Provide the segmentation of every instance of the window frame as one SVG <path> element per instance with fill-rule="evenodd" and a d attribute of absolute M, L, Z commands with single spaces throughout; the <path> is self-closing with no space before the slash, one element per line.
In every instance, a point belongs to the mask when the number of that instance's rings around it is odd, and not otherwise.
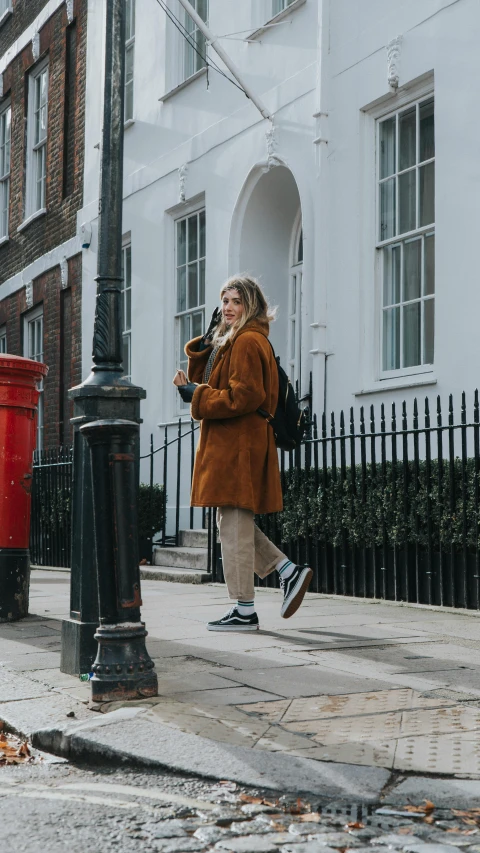
<path fill-rule="evenodd" d="M 8 350 L 7 333 L 7 328 L 5 324 L 0 327 L 0 354 L 7 354 Z"/>
<path fill-rule="evenodd" d="M 13 12 L 12 0 L 0 0 L 0 26 L 8 19 Z"/>
<path fill-rule="evenodd" d="M 0 110 L 0 243 L 7 241 L 9 238 L 9 223 L 10 186 L 11 164 L 11 104 L 9 100 Z M 7 147 L 6 137 L 2 128 L 4 127 L 7 113 L 9 113 L 10 120 L 9 125 L 8 152 L 8 169 L 2 168 L 2 150 Z M 4 195 L 6 195 L 6 204 L 4 204 Z M 5 227 L 2 226 L 5 220 Z"/>
<path fill-rule="evenodd" d="M 190 332 L 192 332 L 193 315 L 201 315 L 201 335 L 205 327 L 206 288 L 206 268 L 207 264 L 206 243 L 206 207 L 204 201 L 178 216 L 174 220 L 174 267 L 175 273 L 174 277 L 175 283 L 174 303 L 175 331 L 174 337 L 175 347 L 175 363 L 178 368 L 186 370 L 188 363 L 182 347 L 182 319 L 190 316 Z M 197 295 L 201 296 L 201 275 L 200 266 L 202 262 L 204 271 L 203 294 L 203 301 L 192 307 L 187 307 L 188 299 L 188 265 L 197 263 Z M 188 220 L 193 217 L 197 217 L 197 255 L 194 261 L 190 259 L 188 253 Z M 185 263 L 178 264 L 178 228 L 181 222 L 186 222 Z M 184 310 L 179 310 L 179 267 L 185 267 L 185 306 Z M 176 391 L 176 409 L 183 416 L 190 406 L 183 402 L 179 395 Z M 204 254 L 200 256 L 200 217 L 203 213 L 204 217 Z"/>
<path fill-rule="evenodd" d="M 132 369 L 132 351 L 131 342 L 132 324 L 131 320 L 132 314 L 132 304 L 131 300 L 132 290 L 132 244 L 130 235 L 126 235 L 123 239 L 122 246 L 122 279 L 121 302 L 121 317 L 123 349 L 122 358 L 124 373 L 122 377 L 131 381 Z M 127 352 L 127 364 L 126 366 L 124 356 L 126 346 Z M 129 263 L 127 263 L 127 256 L 129 253 Z M 129 269 L 129 276 L 125 273 Z M 126 321 L 129 316 L 130 322 Z"/>
<path fill-rule="evenodd" d="M 208 49 L 205 37 L 201 35 L 205 42 L 204 50 L 206 59 L 202 60 L 200 56 L 196 53 L 192 44 L 182 35 L 183 48 L 182 53 L 182 61 L 181 78 L 180 83 L 184 83 L 204 71 L 207 66 Z M 198 47 L 196 39 L 197 33 L 201 32 L 193 20 L 183 8 L 183 19 L 182 24 L 188 32 L 192 39 Z M 204 0 L 207 8 L 207 14 L 204 23 L 208 26 L 210 11 L 210 0 Z M 197 5 L 200 0 L 191 0 L 191 4 L 198 13 Z M 188 71 L 188 66 L 189 60 L 193 60 L 193 70 Z M 189 20 L 194 28 L 190 31 L 188 27 Z M 196 68 L 198 62 L 202 63 Z"/>
<path fill-rule="evenodd" d="M 291 6 L 296 0 L 272 0 L 271 6 L 272 10 L 271 17 L 273 18 L 282 13 L 288 10 L 289 6 Z M 281 8 L 277 8 L 277 6 L 281 6 Z"/>
<path fill-rule="evenodd" d="M 47 166 L 49 119 L 49 86 L 50 82 L 49 65 L 49 60 L 48 56 L 29 73 L 28 88 L 27 133 L 26 193 L 25 204 L 25 222 L 46 212 L 47 207 Z M 42 103 L 37 107 L 37 81 L 46 73 L 46 100 L 44 105 L 46 109 L 46 124 L 44 136 L 36 142 L 36 126 L 35 121 L 37 113 L 42 109 Z M 43 165 L 42 172 L 41 204 L 37 205 L 38 177 L 38 156 L 41 151 Z"/>
<path fill-rule="evenodd" d="M 375 116 L 375 263 L 377 284 L 376 293 L 376 302 L 378 354 L 378 380 L 385 380 L 411 376 L 434 371 L 435 361 L 434 341 L 435 337 L 435 274 L 432 294 L 425 294 L 425 241 L 431 237 L 435 238 L 435 221 L 426 225 L 420 225 L 420 204 L 419 181 L 420 168 L 433 163 L 434 167 L 434 205 L 435 203 L 435 156 L 423 160 L 419 159 L 420 134 L 419 129 L 419 112 L 421 104 L 433 100 L 433 113 L 435 118 L 435 94 L 433 84 L 424 91 L 412 93 L 409 99 L 405 97 L 391 109 Z M 405 365 L 404 342 L 404 316 L 406 305 L 420 304 L 420 363 L 413 365 Z M 404 246 L 417 240 L 421 240 L 420 279 L 420 296 L 410 299 L 404 299 Z M 400 231 L 399 206 L 399 177 L 415 170 L 415 228 L 404 232 Z M 399 116 L 414 107 L 416 115 L 415 122 L 415 163 L 400 170 L 399 123 Z M 386 249 L 400 246 L 400 302 L 384 304 L 385 263 Z M 385 339 L 384 316 L 386 311 L 398 308 L 400 312 L 399 331 L 399 367 L 385 368 Z M 395 233 L 388 238 L 380 239 L 381 216 L 381 185 L 393 178 L 395 182 Z M 381 178 L 381 124 L 395 117 L 395 167 L 391 175 Z M 431 361 L 425 361 L 425 304 L 428 300 L 433 302 L 433 357 Z M 432 261 L 435 262 L 435 248 Z"/>
<path fill-rule="evenodd" d="M 44 356 L 44 312 L 43 303 L 41 303 L 23 315 L 23 351 L 24 357 L 43 362 Z M 44 383 L 42 378 L 39 384 L 39 393 L 37 420 L 37 441 L 36 450 L 44 450 Z M 32 324 L 36 324 L 41 320 L 41 349 L 31 354 L 30 347 L 30 328 Z M 35 336 L 37 333 L 37 328 L 35 328 Z"/>
<path fill-rule="evenodd" d="M 135 48 L 136 26 L 136 0 L 125 0 L 126 27 L 125 36 L 125 96 L 124 123 L 130 123 L 134 121 L 135 98 Z M 127 79 L 128 65 L 128 55 L 132 53 L 131 70 L 131 79 Z M 129 86 L 131 89 L 131 115 L 128 111 L 128 98 Z"/>

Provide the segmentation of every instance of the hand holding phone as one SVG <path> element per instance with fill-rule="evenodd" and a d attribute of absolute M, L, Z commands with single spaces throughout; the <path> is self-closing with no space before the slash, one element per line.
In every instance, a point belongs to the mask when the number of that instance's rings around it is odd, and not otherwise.
<path fill-rule="evenodd" d="M 204 341 L 211 341 L 214 333 L 222 317 L 222 313 L 220 309 L 216 307 L 213 312 L 211 318 L 208 328 L 203 337 Z"/>

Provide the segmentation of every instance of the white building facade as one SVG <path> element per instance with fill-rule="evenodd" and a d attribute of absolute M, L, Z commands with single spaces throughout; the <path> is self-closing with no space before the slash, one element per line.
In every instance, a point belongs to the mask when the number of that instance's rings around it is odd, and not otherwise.
<path fill-rule="evenodd" d="M 125 373 L 148 391 L 143 407 L 142 446 L 145 453 L 151 432 L 159 443 L 158 425 L 190 417 L 171 383 L 176 368 L 184 365 L 183 344 L 207 325 L 224 279 L 237 272 L 249 272 L 258 278 L 278 312 L 271 339 L 289 374 L 305 395 L 312 372 L 313 410 L 319 413 L 405 400 L 410 408 L 414 398 L 472 394 L 476 386 L 477 254 L 480 121 L 475 103 L 480 57 L 473 34 L 480 23 L 478 0 L 408 0 L 394 4 L 363 0 L 195 0 L 194 7 L 235 63 L 246 86 L 261 100 L 273 120 L 265 119 L 237 83 L 177 0 L 126 0 L 128 16 L 124 194 L 124 313 Z M 78 221 L 92 223 L 92 241 L 83 261 L 83 375 L 89 373 L 95 290 L 104 19 L 104 2 L 89 0 L 84 208 Z"/>

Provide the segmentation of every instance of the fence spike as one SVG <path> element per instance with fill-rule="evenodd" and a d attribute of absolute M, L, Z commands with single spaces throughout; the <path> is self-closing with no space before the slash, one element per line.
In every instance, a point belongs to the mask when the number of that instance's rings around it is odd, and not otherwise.
<path fill-rule="evenodd" d="M 403 401 L 402 406 L 402 428 L 405 432 L 408 428 L 407 415 L 407 410 L 406 401 Z"/>
<path fill-rule="evenodd" d="M 449 425 L 453 425 L 454 424 L 454 420 L 453 399 L 453 394 L 449 394 Z"/>
<path fill-rule="evenodd" d="M 354 436 L 355 431 L 354 420 L 354 409 L 352 406 L 350 409 L 350 434 Z"/>
<path fill-rule="evenodd" d="M 478 389 L 475 389 L 474 396 L 474 422 L 477 423 L 480 421 L 479 414 L 479 394 Z"/>
<path fill-rule="evenodd" d="M 393 432 L 396 432 L 396 409 L 395 402 L 392 402 L 392 410 L 391 423 L 391 427 Z"/>
<path fill-rule="evenodd" d="M 375 417 L 374 406 L 373 403 L 370 407 L 370 429 L 371 433 L 375 433 Z"/>
<path fill-rule="evenodd" d="M 425 398 L 425 428 L 429 429 L 430 427 L 430 419 L 429 400 L 427 396 Z"/>
<path fill-rule="evenodd" d="M 414 429 L 418 429 L 418 404 L 416 396 L 414 399 L 413 408 L 413 427 Z"/>
<path fill-rule="evenodd" d="M 334 412 L 331 412 L 331 436 L 334 437 L 336 436 L 335 425 L 335 416 Z"/>
<path fill-rule="evenodd" d="M 361 434 L 365 434 L 365 423 L 364 412 L 364 408 L 365 407 L 361 406 L 360 411 L 360 430 Z"/>
<path fill-rule="evenodd" d="M 381 404 L 381 432 L 385 432 L 386 428 L 385 419 L 385 407 L 383 401 Z"/>
<path fill-rule="evenodd" d="M 466 424 L 467 420 L 466 415 L 466 396 L 465 391 L 462 392 L 461 401 L 461 420 L 462 424 Z"/>
<path fill-rule="evenodd" d="M 345 423 L 344 414 L 343 410 L 341 410 L 340 415 L 340 435 L 345 435 Z"/>

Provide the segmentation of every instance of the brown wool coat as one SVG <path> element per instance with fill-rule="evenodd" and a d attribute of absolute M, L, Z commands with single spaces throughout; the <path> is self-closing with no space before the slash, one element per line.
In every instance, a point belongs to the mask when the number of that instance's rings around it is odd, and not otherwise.
<path fill-rule="evenodd" d="M 228 341 L 217 353 L 208 384 L 203 384 L 203 375 L 212 347 L 197 353 L 199 338 L 190 341 L 184 349 L 188 357 L 188 377 L 191 382 L 200 383 L 194 394 L 191 406 L 192 418 L 201 421 L 200 439 L 196 455 L 192 486 L 191 505 L 200 507 L 233 506 L 251 510 L 255 513 L 269 513 L 281 510 L 283 505 L 277 451 L 271 426 L 256 410 L 261 407 L 274 415 L 278 397 L 278 373 L 271 346 L 268 341 L 268 324 L 252 321 L 240 330 L 232 343 Z"/>

